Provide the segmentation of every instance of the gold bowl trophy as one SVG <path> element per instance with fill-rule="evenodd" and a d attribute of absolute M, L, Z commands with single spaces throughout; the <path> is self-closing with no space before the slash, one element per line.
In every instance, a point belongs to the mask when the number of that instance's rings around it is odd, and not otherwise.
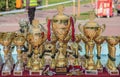
<path fill-rule="evenodd" d="M 30 75 L 41 75 L 41 71 L 43 70 L 43 62 L 42 58 L 43 48 L 44 45 L 43 44 L 47 38 L 46 37 L 45 33 L 43 32 L 39 26 L 39 21 L 37 20 L 33 20 L 33 23 L 30 29 L 30 33 L 27 35 L 27 39 L 29 46 L 29 51 L 28 49 L 29 54 L 32 53 L 32 54 L 28 56 L 31 58 L 28 58 L 28 62 L 26 68 L 27 68 L 31 69 L 29 71 Z"/>
<path fill-rule="evenodd" d="M 25 40 L 25 39 L 23 35 L 21 34 L 17 34 L 17 35 L 14 39 L 13 41 L 15 45 L 17 48 L 16 52 L 17 50 L 17 64 L 16 62 L 15 67 L 13 73 L 15 76 L 22 76 L 23 74 L 23 66 L 22 55 L 22 51 L 21 51 L 23 44 L 24 46 Z"/>
<path fill-rule="evenodd" d="M 50 24 L 50 20 L 52 23 L 52 29 L 53 33 L 51 34 L 55 35 L 54 39 L 57 39 L 58 40 L 57 43 L 58 44 L 56 48 L 58 49 L 58 53 L 56 53 L 55 60 L 56 61 L 52 63 L 55 63 L 55 72 L 58 74 L 66 74 L 67 72 L 67 63 L 68 63 L 66 55 L 67 45 L 68 42 L 71 38 L 71 32 L 72 34 L 72 41 L 74 41 L 74 36 L 75 38 L 74 33 L 74 24 L 72 19 L 73 18 L 68 16 L 64 14 L 63 15 L 64 6 L 60 5 L 58 8 L 58 14 L 54 16 L 51 20 L 49 19 L 48 20 L 48 36 L 47 36 L 49 41 L 50 41 L 50 37 L 51 33 L 50 28 L 51 30 Z M 70 31 L 70 27 L 72 24 L 72 32 Z M 53 40 L 53 37 L 51 37 L 52 38 Z"/>
<path fill-rule="evenodd" d="M 85 57 L 86 57 L 85 66 L 84 66 L 86 69 L 85 74 L 94 74 L 94 75 L 98 74 L 98 72 L 95 64 L 93 58 L 93 50 L 95 45 L 95 41 L 94 40 L 98 37 L 99 37 L 102 32 L 104 31 L 105 25 L 100 26 L 99 24 L 94 21 L 94 19 L 93 15 L 94 17 L 93 13 L 90 13 L 90 21 L 85 24 L 84 26 L 79 26 L 81 25 L 78 26 L 79 30 L 83 33 L 82 37 L 81 37 L 85 44 L 85 48 L 86 52 Z"/>
<path fill-rule="evenodd" d="M 2 74 L 3 76 L 10 75 L 13 68 L 13 66 L 12 59 L 10 55 L 11 55 L 10 47 L 11 47 L 12 40 L 14 37 L 14 33 L 10 32 L 5 32 L 7 33 L 4 33 L 2 38 L 1 43 L 2 44 L 4 48 L 3 47 L 4 54 L 4 58 L 5 62 L 2 69 Z"/>
<path fill-rule="evenodd" d="M 100 61 L 101 57 L 100 58 L 101 54 L 101 48 L 102 48 L 101 44 L 104 42 L 105 38 L 104 36 L 100 36 L 96 38 L 95 41 L 97 49 L 97 59 L 96 68 L 98 71 L 99 72 L 103 72 L 103 67 Z"/>
<path fill-rule="evenodd" d="M 109 52 L 108 57 L 108 61 L 106 66 L 107 68 L 108 73 L 111 75 L 119 75 L 119 72 L 117 68 L 116 67 L 115 63 L 116 57 L 115 59 L 116 53 L 116 47 L 115 47 L 119 42 L 119 38 L 116 36 L 108 36 L 106 39 L 106 40 L 108 44 L 108 50 Z"/>

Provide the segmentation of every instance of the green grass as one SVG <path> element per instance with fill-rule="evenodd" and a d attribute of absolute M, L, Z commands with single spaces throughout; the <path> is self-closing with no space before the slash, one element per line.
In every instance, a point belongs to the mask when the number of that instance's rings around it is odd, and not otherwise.
<path fill-rule="evenodd" d="M 68 1 L 70 0 L 48 0 L 48 4 L 53 4 L 63 2 Z M 85 4 L 90 3 L 90 0 L 83 0 L 83 2 L 82 0 L 80 4 Z M 53 9 L 57 7 L 55 6 L 51 6 L 53 7 L 49 7 L 42 9 L 44 10 L 49 9 Z M 73 4 L 73 2 L 69 3 L 63 5 L 67 7 L 68 6 L 72 6 Z M 43 0 L 42 3 L 42 5 L 46 5 L 46 0 Z M 77 6 L 77 4 L 79 3 L 75 2 L 75 6 Z"/>
<path fill-rule="evenodd" d="M 89 15 L 91 11 L 86 12 L 82 13 L 81 12 L 79 19 L 77 16 L 75 17 L 79 20 L 84 20 L 89 19 Z"/>

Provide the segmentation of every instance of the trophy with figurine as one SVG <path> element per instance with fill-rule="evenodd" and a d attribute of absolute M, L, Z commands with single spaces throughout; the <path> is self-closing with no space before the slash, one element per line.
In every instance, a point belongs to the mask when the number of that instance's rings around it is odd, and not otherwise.
<path fill-rule="evenodd" d="M 10 32 L 5 32 L 7 33 L 4 33 L 1 40 L 1 44 L 2 44 L 4 48 L 3 47 L 4 54 L 4 58 L 5 62 L 2 69 L 2 76 L 10 75 L 13 68 L 13 61 L 11 57 L 11 51 L 10 51 L 12 40 L 14 37 L 14 33 Z"/>
<path fill-rule="evenodd" d="M 23 74 L 23 66 L 22 55 L 22 51 L 21 51 L 23 44 L 24 46 L 25 41 L 25 37 L 21 34 L 18 34 L 17 32 L 17 34 L 13 41 L 16 47 L 17 47 L 16 52 L 17 50 L 17 64 L 16 62 L 15 67 L 13 73 L 15 76 L 22 76 Z"/>
<path fill-rule="evenodd" d="M 82 35 L 81 36 L 83 37 L 81 37 L 85 44 L 85 48 L 86 54 L 85 55 L 86 59 L 85 64 L 83 67 L 87 70 L 85 70 L 85 74 L 88 74 L 97 75 L 98 73 L 95 63 L 93 59 L 93 50 L 95 45 L 95 41 L 94 40 L 98 37 L 99 37 L 102 32 L 104 31 L 105 27 L 105 25 L 100 26 L 99 24 L 94 21 L 94 15 L 92 11 L 90 14 L 90 21 L 88 22 L 83 26 L 79 25 L 78 27 L 80 31 L 81 33 L 82 31 Z"/>
<path fill-rule="evenodd" d="M 35 19 L 36 20 L 33 20 L 32 26 L 31 26 L 29 34 L 27 36 L 27 40 L 29 45 L 28 48 L 29 46 L 28 53 L 29 51 L 29 56 L 26 68 L 30 70 L 29 71 L 30 75 L 41 75 L 42 74 L 43 66 L 44 68 L 43 59 L 43 54 L 42 56 L 44 45 L 43 44 L 47 38 L 46 37 L 45 33 L 43 32 L 41 27 L 39 25 L 39 21 Z"/>
<path fill-rule="evenodd" d="M 108 44 L 108 53 L 109 51 L 108 56 L 108 61 L 106 67 L 107 70 L 110 75 L 119 75 L 119 72 L 115 64 L 116 57 L 115 59 L 116 53 L 116 47 L 115 47 L 119 42 L 119 37 L 117 36 L 107 36 L 106 40 Z"/>

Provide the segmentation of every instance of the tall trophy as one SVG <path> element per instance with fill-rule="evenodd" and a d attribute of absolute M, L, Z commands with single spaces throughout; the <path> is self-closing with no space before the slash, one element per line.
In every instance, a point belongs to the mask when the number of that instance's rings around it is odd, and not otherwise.
<path fill-rule="evenodd" d="M 42 56 L 44 45 L 43 44 L 47 38 L 46 37 L 45 33 L 43 32 L 39 26 L 39 21 L 37 20 L 33 20 L 33 23 L 31 29 L 30 27 L 30 31 L 28 35 L 27 36 L 27 40 L 29 45 L 29 49 L 28 52 L 30 53 L 27 64 L 26 68 L 29 68 L 29 71 L 30 75 L 41 75 L 42 74 L 43 66 L 43 54 Z"/>
<path fill-rule="evenodd" d="M 4 58 L 5 62 L 2 69 L 2 74 L 3 76 L 10 75 L 13 68 L 13 64 L 11 58 L 10 54 L 11 55 L 10 49 L 12 40 L 14 36 L 14 33 L 10 32 L 5 32 L 7 33 L 4 33 L 2 38 L 1 43 L 2 44 L 4 48 L 3 47 L 4 54 Z"/>
<path fill-rule="evenodd" d="M 58 41 L 57 42 L 58 46 L 57 44 L 58 53 L 56 53 L 55 61 L 58 62 L 54 65 L 56 66 L 55 68 L 55 72 L 58 74 L 66 74 L 67 72 L 67 60 L 66 56 L 67 44 L 70 39 L 71 39 L 71 35 L 72 36 L 72 40 L 73 42 L 75 37 L 74 34 L 74 23 L 72 17 L 70 17 L 66 15 L 63 13 L 64 7 L 65 6 L 60 5 L 57 10 L 58 10 L 58 14 L 54 16 L 51 20 L 49 18 L 48 21 L 48 40 L 49 40 L 52 38 L 50 37 L 51 33 L 50 29 L 52 28 L 53 33 L 52 34 L 56 35 L 55 36 L 54 39 L 55 37 Z M 50 20 L 52 23 L 52 27 L 50 27 Z M 71 32 L 70 27 L 72 24 L 72 30 Z M 71 34 L 72 32 L 72 35 Z"/>
<path fill-rule="evenodd" d="M 99 72 L 103 72 L 103 67 L 100 60 L 101 59 L 100 55 L 101 57 L 101 48 L 103 47 L 100 45 L 104 42 L 105 38 L 104 36 L 100 36 L 96 38 L 95 41 L 97 49 L 97 59 L 96 68 L 98 71 Z"/>
<path fill-rule="evenodd" d="M 81 37 L 83 41 L 85 44 L 85 48 L 86 52 L 85 57 L 86 57 L 85 66 L 84 65 L 85 69 L 86 67 L 85 74 L 90 74 L 97 75 L 98 73 L 97 69 L 96 68 L 95 61 L 94 63 L 93 57 L 94 53 L 93 55 L 93 50 L 95 45 L 95 41 L 94 41 L 99 35 L 100 37 L 100 34 L 104 31 L 105 25 L 100 26 L 99 24 L 94 21 L 94 15 L 91 11 L 90 16 L 90 21 L 88 22 L 83 26 L 79 25 L 78 27 L 80 31 L 81 33 L 82 31 L 82 37 Z"/>
<path fill-rule="evenodd" d="M 15 67 L 13 73 L 15 76 L 22 76 L 23 74 L 23 64 L 22 57 L 22 53 L 21 49 L 25 42 L 25 39 L 23 35 L 21 34 L 17 34 L 17 35 L 14 39 L 13 41 L 17 48 L 16 52 L 17 50 L 17 64 L 16 62 Z"/>
<path fill-rule="evenodd" d="M 116 47 L 115 47 L 119 42 L 119 38 L 116 36 L 108 36 L 106 39 L 106 40 L 108 44 L 108 50 L 109 52 L 108 57 L 108 61 L 106 66 L 107 68 L 108 73 L 111 75 L 119 75 L 119 72 L 117 68 L 116 67 L 115 63 L 116 57 L 115 59 L 116 53 Z"/>

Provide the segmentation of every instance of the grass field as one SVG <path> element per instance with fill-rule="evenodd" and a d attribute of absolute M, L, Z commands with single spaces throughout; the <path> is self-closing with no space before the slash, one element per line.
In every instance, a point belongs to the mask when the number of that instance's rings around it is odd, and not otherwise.
<path fill-rule="evenodd" d="M 48 4 L 53 4 L 62 2 L 69 1 L 71 0 L 48 0 Z M 90 0 L 83 0 L 79 3 L 81 4 L 85 4 L 90 3 Z M 63 5 L 65 6 L 72 6 L 73 4 L 73 2 L 69 3 Z M 42 3 L 42 5 L 46 5 L 46 0 L 43 0 Z M 48 7 L 43 9 L 47 9 L 56 8 L 54 5 L 53 7 Z M 76 0 L 75 4 L 77 7 L 78 2 Z"/>

